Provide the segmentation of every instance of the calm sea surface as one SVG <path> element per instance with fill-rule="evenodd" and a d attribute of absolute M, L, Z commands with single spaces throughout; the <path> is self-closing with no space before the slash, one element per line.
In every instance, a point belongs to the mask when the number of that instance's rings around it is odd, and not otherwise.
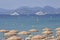
<path fill-rule="evenodd" d="M 13 30 L 14 29 L 22 31 L 23 30 L 28 30 L 34 28 L 35 28 L 41 32 L 42 30 L 42 28 L 47 27 L 51 28 L 53 31 L 56 27 L 60 27 L 60 15 L 51 15 L 39 16 L 15 16 L 3 15 L 5 16 L 0 15 L 0 29 Z M 1 37 L 1 33 L 0 35 Z M 32 27 L 33 26 L 35 27 Z"/>

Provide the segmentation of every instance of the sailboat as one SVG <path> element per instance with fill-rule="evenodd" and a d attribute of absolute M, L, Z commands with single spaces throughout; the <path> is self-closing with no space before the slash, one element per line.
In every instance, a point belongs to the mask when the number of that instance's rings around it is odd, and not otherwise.
<path fill-rule="evenodd" d="M 46 15 L 48 13 L 44 13 L 40 11 L 41 12 L 34 13 L 37 15 Z"/>
<path fill-rule="evenodd" d="M 16 12 L 13 13 L 9 15 L 20 15 Z"/>

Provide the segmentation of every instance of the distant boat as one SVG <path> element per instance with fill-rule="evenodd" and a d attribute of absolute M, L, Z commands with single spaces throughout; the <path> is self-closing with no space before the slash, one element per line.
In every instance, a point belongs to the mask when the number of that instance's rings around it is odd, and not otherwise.
<path fill-rule="evenodd" d="M 13 13 L 9 15 L 20 15 L 16 12 Z"/>
<path fill-rule="evenodd" d="M 40 11 L 41 12 L 34 13 L 37 15 L 46 15 L 48 13 L 44 13 Z"/>

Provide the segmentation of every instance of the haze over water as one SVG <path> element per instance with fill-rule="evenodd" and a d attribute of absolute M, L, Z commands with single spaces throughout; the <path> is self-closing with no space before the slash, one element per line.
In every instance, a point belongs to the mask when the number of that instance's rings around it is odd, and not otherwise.
<path fill-rule="evenodd" d="M 60 25 L 60 16 L 53 15 L 49 15 L 39 16 L 10 16 L 6 15 L 8 16 L 0 16 L 0 29 L 6 29 L 11 30 L 12 29 L 23 30 L 21 29 L 26 30 L 27 30 L 33 27 L 32 26 L 32 25 L 36 26 L 34 28 L 40 29 L 44 27 L 46 27 L 55 28 L 60 26 L 59 23 Z"/>

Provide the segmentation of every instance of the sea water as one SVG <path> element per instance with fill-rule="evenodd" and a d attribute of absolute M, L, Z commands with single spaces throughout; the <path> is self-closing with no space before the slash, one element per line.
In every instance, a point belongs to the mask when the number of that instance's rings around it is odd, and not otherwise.
<path fill-rule="evenodd" d="M 54 31 L 56 27 L 60 27 L 60 15 L 48 15 L 36 16 L 37 15 L 31 16 L 32 15 L 28 16 L 20 16 L 22 15 L 17 16 L 13 15 L 15 16 L 5 15 L 0 15 L 0 29 L 13 30 L 17 30 L 22 31 L 26 30 L 27 31 L 33 28 L 39 30 L 39 34 L 41 34 L 43 28 L 47 27 L 52 29 Z M 3 34 L 1 32 L 0 36 L 1 38 Z M 35 27 L 32 27 L 33 26 Z"/>

